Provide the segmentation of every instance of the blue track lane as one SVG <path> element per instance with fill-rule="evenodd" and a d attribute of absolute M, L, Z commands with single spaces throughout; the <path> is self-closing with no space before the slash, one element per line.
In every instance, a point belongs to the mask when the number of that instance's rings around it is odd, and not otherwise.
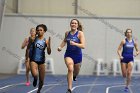
<path fill-rule="evenodd" d="M 120 76 L 115 77 L 113 76 L 98 76 L 100 77 L 94 76 L 79 76 L 77 81 L 74 81 L 73 84 L 73 89 L 72 87 L 73 93 L 126 93 L 123 91 L 125 86 L 124 85 L 124 81 L 122 77 Z M 30 78 L 31 80 L 31 85 L 29 86 L 25 86 L 25 76 L 23 75 L 18 75 L 5 79 L 0 79 L 0 93 L 36 93 L 37 87 L 33 87 L 32 84 L 32 77 Z M 41 91 L 41 93 L 66 93 L 67 87 L 67 83 L 66 76 L 58 76 L 46 75 L 45 80 L 45 82 L 43 87 Z M 129 92 L 126 92 L 128 93 L 139 93 L 140 91 L 140 86 L 139 81 L 140 83 L 140 77 L 136 76 L 138 77 L 133 77 Z"/>

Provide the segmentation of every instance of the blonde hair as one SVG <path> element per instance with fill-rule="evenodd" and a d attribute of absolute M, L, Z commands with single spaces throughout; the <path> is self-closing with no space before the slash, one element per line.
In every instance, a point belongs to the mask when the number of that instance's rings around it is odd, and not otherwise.
<path fill-rule="evenodd" d="M 37 31 L 36 30 L 35 28 L 31 28 L 30 31 L 31 32 L 33 30 Z"/>

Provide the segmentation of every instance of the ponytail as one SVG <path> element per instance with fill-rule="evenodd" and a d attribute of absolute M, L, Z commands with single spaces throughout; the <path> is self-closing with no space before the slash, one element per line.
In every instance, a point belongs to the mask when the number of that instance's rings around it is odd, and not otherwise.
<path fill-rule="evenodd" d="M 83 27 L 80 22 L 78 25 L 78 29 L 77 27 L 78 30 L 83 32 Z"/>

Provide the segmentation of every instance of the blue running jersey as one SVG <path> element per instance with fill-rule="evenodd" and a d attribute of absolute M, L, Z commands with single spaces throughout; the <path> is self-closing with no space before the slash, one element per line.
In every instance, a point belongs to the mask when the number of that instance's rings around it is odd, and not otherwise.
<path fill-rule="evenodd" d="M 124 56 L 128 57 L 127 56 L 133 57 L 134 44 L 134 42 L 132 38 L 132 42 L 130 42 L 126 39 L 128 38 L 125 39 L 125 44 L 123 45 L 123 49 L 122 56 L 126 57 Z"/>
<path fill-rule="evenodd" d="M 33 42 L 30 48 L 30 59 L 31 61 L 40 62 L 45 62 L 45 48 L 47 47 L 46 43 L 46 39 L 45 38 L 41 40 L 37 39 L 39 38 L 37 36 L 34 42 Z"/>
<path fill-rule="evenodd" d="M 70 45 L 70 41 L 73 41 L 77 43 L 80 43 L 80 39 L 78 37 L 78 32 L 80 31 L 78 31 L 73 35 L 69 32 L 66 38 L 67 46 L 66 52 L 69 53 L 81 54 L 82 52 L 81 48 L 78 47 L 73 45 Z"/>
<path fill-rule="evenodd" d="M 125 62 L 126 63 L 132 61 L 133 63 L 134 59 L 133 56 L 134 44 L 134 40 L 132 38 L 132 42 L 129 42 L 127 38 L 125 40 L 125 44 L 123 45 L 123 49 L 122 53 L 123 59 L 122 58 L 121 62 Z"/>
<path fill-rule="evenodd" d="M 78 37 L 78 31 L 73 35 L 72 36 L 70 32 L 69 32 L 66 38 L 67 46 L 66 52 L 65 53 L 64 58 L 69 57 L 73 59 L 74 63 L 75 64 L 83 62 L 82 61 L 82 52 L 81 48 L 78 47 L 73 45 L 70 45 L 70 41 L 73 41 L 77 43 L 80 43 L 80 41 Z"/>

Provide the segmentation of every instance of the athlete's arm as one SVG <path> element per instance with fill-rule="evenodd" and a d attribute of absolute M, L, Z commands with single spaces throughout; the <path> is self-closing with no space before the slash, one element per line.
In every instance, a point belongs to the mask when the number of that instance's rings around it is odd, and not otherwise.
<path fill-rule="evenodd" d="M 50 36 L 48 40 L 46 40 L 47 48 L 47 52 L 49 56 L 51 53 L 51 38 Z"/>
<path fill-rule="evenodd" d="M 139 51 L 137 42 L 135 41 L 134 40 L 135 51 L 136 49 L 136 54 L 133 56 L 137 57 L 135 56 L 139 55 Z"/>
<path fill-rule="evenodd" d="M 29 42 L 28 43 L 28 38 L 25 38 L 24 42 L 22 44 L 21 49 L 23 49 L 27 46 Z"/>
<path fill-rule="evenodd" d="M 83 32 L 81 31 L 79 31 L 79 35 L 80 43 L 76 43 L 72 41 L 69 42 L 71 43 L 69 44 L 74 45 L 83 49 L 85 48 L 85 37 Z"/>
<path fill-rule="evenodd" d="M 122 40 L 118 48 L 117 52 L 119 56 L 120 59 L 123 59 L 122 54 L 121 56 L 122 51 L 121 50 L 125 42 L 126 41 Z"/>
<path fill-rule="evenodd" d="M 68 34 L 68 30 L 65 34 L 65 37 L 61 43 L 57 50 L 59 51 L 63 50 L 62 49 L 66 44 L 66 38 Z"/>

